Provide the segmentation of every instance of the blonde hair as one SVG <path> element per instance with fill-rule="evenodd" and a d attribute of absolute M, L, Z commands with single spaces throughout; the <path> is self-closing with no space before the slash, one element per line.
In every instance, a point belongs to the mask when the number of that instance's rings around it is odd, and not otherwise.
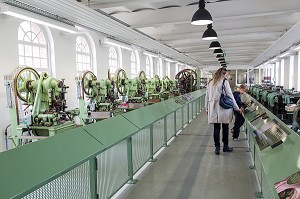
<path fill-rule="evenodd" d="M 215 73 L 213 77 L 210 81 L 209 84 L 212 80 L 213 81 L 213 85 L 215 85 L 223 78 L 227 71 L 225 68 L 221 68 L 219 69 L 215 72 Z"/>

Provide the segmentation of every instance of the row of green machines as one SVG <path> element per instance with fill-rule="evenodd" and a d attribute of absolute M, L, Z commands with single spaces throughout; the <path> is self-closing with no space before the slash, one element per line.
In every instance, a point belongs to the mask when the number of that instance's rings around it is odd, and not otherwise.
<path fill-rule="evenodd" d="M 179 72 L 173 80 L 166 76 L 162 79 L 157 75 L 152 78 L 148 79 L 142 70 L 136 78 L 128 79 L 126 72 L 122 69 L 118 69 L 112 78 L 108 75 L 108 79 L 98 79 L 96 75 L 90 71 L 86 71 L 76 78 L 77 88 L 77 96 L 79 103 L 79 108 L 72 110 L 68 110 L 66 99 L 66 94 L 69 87 L 65 85 L 64 79 L 59 80 L 49 76 L 46 72 L 39 73 L 32 68 L 26 67 L 24 68 L 18 68 L 13 75 L 5 77 L 6 84 L 7 105 L 10 111 L 11 131 L 11 136 L 7 137 L 12 140 L 13 147 L 15 147 L 52 136 L 77 126 L 75 121 L 78 117 L 80 125 L 87 125 L 131 110 L 140 108 L 148 105 L 154 103 L 197 90 L 197 78 L 200 76 L 197 71 L 189 69 L 185 69 Z"/>
<path fill-rule="evenodd" d="M 293 130 L 298 131 L 300 122 L 299 112 L 300 102 L 300 92 L 293 89 L 285 89 L 281 86 L 277 86 L 265 84 L 266 85 L 254 85 L 249 88 L 249 94 L 253 97 L 263 105 L 275 115 L 285 123 L 292 126 Z"/>

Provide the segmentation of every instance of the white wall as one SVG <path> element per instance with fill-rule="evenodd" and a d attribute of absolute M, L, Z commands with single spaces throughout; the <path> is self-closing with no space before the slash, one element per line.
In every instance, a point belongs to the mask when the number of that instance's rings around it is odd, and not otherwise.
<path fill-rule="evenodd" d="M 3 76 L 11 73 L 18 64 L 18 36 L 17 32 L 19 25 L 20 20 L 11 17 L 0 15 L 0 22 L 1 26 L 0 37 L 0 68 L 1 72 L 0 81 L 0 111 L 3 116 L 0 121 L 0 151 L 4 150 L 5 146 L 4 135 L 4 130 L 7 125 L 10 124 L 9 114 L 9 110 L 6 106 L 6 96 Z"/>

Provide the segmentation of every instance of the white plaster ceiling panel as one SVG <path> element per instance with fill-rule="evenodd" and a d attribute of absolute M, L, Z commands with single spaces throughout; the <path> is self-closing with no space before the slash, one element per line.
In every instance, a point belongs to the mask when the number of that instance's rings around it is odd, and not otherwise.
<path fill-rule="evenodd" d="M 283 1 L 275 0 L 233 0 L 225 1 L 207 0 L 206 9 L 210 12 L 214 19 L 213 27 L 218 34 L 219 40 L 227 55 L 226 60 L 237 65 L 248 65 L 280 38 L 300 20 L 300 5 L 299 0 L 289 0 Z M 108 13 L 135 28 L 149 35 L 162 43 L 170 46 L 205 65 L 214 65 L 218 64 L 215 57 L 208 48 L 210 41 L 204 41 L 200 38 L 207 27 L 192 26 L 190 23 L 191 17 L 198 7 L 198 0 L 175 0 L 171 1 L 163 0 L 117 0 L 113 1 L 103 0 L 90 1 L 89 7 L 95 9 L 100 9 Z M 128 12 L 123 12 L 125 6 Z M 112 12 L 119 9 L 120 12 Z M 87 5 L 87 1 L 82 2 Z M 149 8 L 144 11 L 143 8 Z"/>

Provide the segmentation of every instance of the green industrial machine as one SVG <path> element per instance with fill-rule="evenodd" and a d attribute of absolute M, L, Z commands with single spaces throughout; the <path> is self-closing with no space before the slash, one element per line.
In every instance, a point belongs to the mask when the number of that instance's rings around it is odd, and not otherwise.
<path fill-rule="evenodd" d="M 180 95 L 179 94 L 178 86 L 178 82 L 175 78 L 175 80 L 169 80 L 171 79 L 167 76 L 165 76 L 162 81 L 161 98 L 164 98 L 162 99 L 166 100 L 172 97 Z"/>
<path fill-rule="evenodd" d="M 122 98 L 122 102 L 119 106 L 119 108 L 128 110 L 142 108 L 140 107 L 144 107 L 146 99 L 146 76 L 144 72 L 140 72 L 138 77 L 136 77 L 132 79 L 128 79 L 126 73 L 123 69 L 118 69 L 116 72 L 116 78 L 115 76 L 116 85 L 116 89 L 118 93 Z"/>
<path fill-rule="evenodd" d="M 114 82 L 110 78 L 98 80 L 96 76 L 93 72 L 89 71 L 85 71 L 77 81 L 78 87 L 78 96 L 80 108 L 80 116 L 82 124 L 87 124 L 92 123 L 96 121 L 112 117 L 113 116 L 113 112 L 116 107 L 116 96 L 114 90 Z"/>
<path fill-rule="evenodd" d="M 178 82 L 178 88 L 180 93 L 183 94 L 195 91 L 196 90 L 197 90 L 197 75 L 196 71 L 189 69 L 185 69 L 176 74 L 175 78 Z"/>
<path fill-rule="evenodd" d="M 149 79 L 146 80 L 146 92 L 147 102 L 150 103 L 157 103 L 161 101 L 160 95 L 161 89 L 161 81 L 158 75 L 155 75 L 153 78 Z"/>
<path fill-rule="evenodd" d="M 12 81 L 6 83 L 6 87 L 8 107 L 10 108 L 10 113 L 12 132 L 9 138 L 12 139 L 13 145 L 14 147 L 51 136 L 65 131 L 72 128 L 75 128 L 74 116 L 78 115 L 79 111 L 78 110 L 66 111 L 67 107 L 65 97 L 67 87 L 64 83 L 64 80 L 58 80 L 49 76 L 46 72 L 39 73 L 32 68 L 26 67 L 20 69 L 14 76 Z M 12 90 L 14 94 L 12 98 Z"/>

